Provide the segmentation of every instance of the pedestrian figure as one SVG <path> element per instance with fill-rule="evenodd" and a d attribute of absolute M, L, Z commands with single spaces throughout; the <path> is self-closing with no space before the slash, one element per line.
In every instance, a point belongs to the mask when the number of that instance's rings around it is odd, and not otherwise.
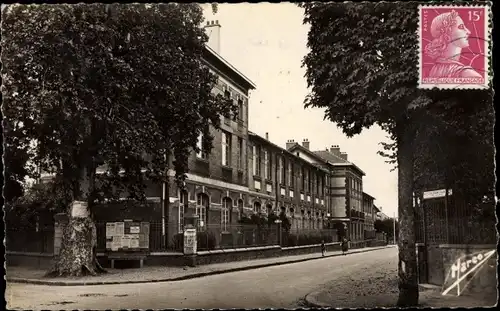
<path fill-rule="evenodd" d="M 322 240 L 321 243 L 321 250 L 323 258 L 325 256 L 326 248 L 324 240 Z"/>
<path fill-rule="evenodd" d="M 348 240 L 345 236 L 342 241 L 341 248 L 342 246 L 342 252 L 344 256 L 347 253 L 348 249 Z"/>

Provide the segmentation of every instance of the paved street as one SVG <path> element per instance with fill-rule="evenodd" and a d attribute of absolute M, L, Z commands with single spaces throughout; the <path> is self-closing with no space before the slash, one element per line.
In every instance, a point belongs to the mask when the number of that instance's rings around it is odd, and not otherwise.
<path fill-rule="evenodd" d="M 231 273 L 211 276 L 183 281 L 154 283 L 86 286 L 52 286 L 12 283 L 8 284 L 6 293 L 7 307 L 11 309 L 125 309 L 136 308 L 140 309 L 179 308 L 289 308 L 298 307 L 302 299 L 309 293 L 336 279 L 359 273 L 359 269 L 376 269 L 381 262 L 392 260 L 397 257 L 396 247 L 362 253 L 322 259 L 305 262 Z"/>

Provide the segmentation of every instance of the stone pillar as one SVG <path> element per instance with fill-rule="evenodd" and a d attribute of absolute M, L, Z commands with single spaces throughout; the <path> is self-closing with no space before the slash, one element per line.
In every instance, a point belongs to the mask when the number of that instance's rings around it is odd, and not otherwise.
<path fill-rule="evenodd" d="M 198 221 L 198 215 L 190 215 L 187 217 L 185 217 L 184 235 L 183 237 L 184 241 L 183 246 L 183 250 L 185 262 L 187 266 L 194 267 L 196 266 L 197 248 L 197 234 L 196 225 Z"/>
<path fill-rule="evenodd" d="M 59 213 L 54 216 L 55 221 L 54 232 L 54 255 L 57 256 L 59 255 L 62 243 L 63 230 L 68 223 L 69 221 L 67 214 L 63 213 Z"/>

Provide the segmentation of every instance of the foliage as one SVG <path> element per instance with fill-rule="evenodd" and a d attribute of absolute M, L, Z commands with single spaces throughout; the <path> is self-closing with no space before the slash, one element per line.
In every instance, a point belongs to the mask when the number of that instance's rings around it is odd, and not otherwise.
<path fill-rule="evenodd" d="M 257 213 L 259 214 L 251 214 L 250 216 L 246 215 L 242 215 L 242 216 L 239 221 L 240 224 L 247 225 L 255 225 L 259 228 L 269 224 L 268 219 L 265 214 Z"/>
<path fill-rule="evenodd" d="M 23 196 L 18 198 L 13 202 L 7 205 L 5 211 L 7 218 L 22 222 L 33 218 L 33 216 L 45 214 L 53 215 L 54 214 L 66 211 L 71 199 L 63 187 L 64 187 L 59 178 L 57 178 L 45 183 L 38 183 L 27 190 Z"/>
<path fill-rule="evenodd" d="M 91 204 L 93 199 L 114 198 L 124 192 L 131 198 L 144 199 L 144 183 L 146 179 L 164 180 L 166 167 L 165 154 L 173 154 L 177 182 L 183 180 L 188 169 L 187 157 L 192 149 L 197 150 L 197 140 L 200 133 L 204 133 L 203 149 L 210 150 L 213 139 L 209 133 L 210 126 L 218 128 L 221 114 L 227 115 L 235 109 L 233 104 L 211 93 L 216 78 L 202 64 L 202 55 L 207 38 L 201 25 L 203 12 L 197 4 L 115 4 L 108 6 L 101 4 L 53 5 L 11 5 L 2 11 L 3 44 L 4 114 L 9 122 L 19 124 L 18 134 L 37 143 L 31 161 L 39 164 L 44 171 L 58 174 L 70 189 L 73 198 L 88 196 Z M 95 172 L 99 165 L 106 171 L 97 179 Z M 82 188 L 84 179 L 89 179 L 88 193 Z M 143 167 L 147 173 L 140 173 Z"/>
<path fill-rule="evenodd" d="M 18 123 L 7 120 L 3 120 L 3 126 L 2 139 L 5 134 L 5 140 L 3 140 L 2 149 L 3 158 L 2 160 L 5 164 L 4 175 L 5 177 L 3 193 L 4 198 L 7 203 L 12 202 L 17 198 L 21 197 L 24 193 L 24 183 L 25 177 L 29 175 L 28 160 L 29 156 L 27 147 L 26 138 L 21 135 L 18 130 Z"/>
<path fill-rule="evenodd" d="M 455 194 L 465 198 L 472 205 L 478 205 L 485 195 L 489 201 L 493 201 L 495 180 L 494 171 L 494 143 L 493 139 L 494 113 L 491 103 L 491 96 L 487 93 L 478 93 L 473 96 L 465 94 L 447 100 L 456 102 L 451 109 L 429 109 L 426 115 L 427 122 L 419 128 L 416 138 L 416 157 L 414 165 L 415 175 L 415 187 L 417 194 L 427 190 L 447 187 L 452 189 Z"/>
<path fill-rule="evenodd" d="M 281 221 L 281 227 L 285 232 L 289 232 L 291 228 L 291 224 L 290 220 L 283 211 L 279 213 L 279 218 Z"/>
<path fill-rule="evenodd" d="M 408 118 L 408 107 L 419 106 L 431 102 L 425 93 L 415 87 L 417 83 L 417 53 L 414 53 L 416 40 L 418 4 L 414 2 L 396 3 L 387 2 L 375 3 L 327 3 L 312 2 L 300 4 L 305 10 L 304 22 L 311 25 L 308 37 L 308 47 L 312 50 L 304 58 L 303 64 L 306 68 L 307 85 L 313 90 L 305 102 L 306 107 L 317 107 L 326 108 L 325 117 L 334 122 L 349 136 L 357 134 L 374 124 L 378 124 L 392 135 L 395 129 L 395 122 Z"/>
<path fill-rule="evenodd" d="M 476 90 L 451 90 L 447 91 L 421 90 L 416 87 L 418 78 L 416 45 L 417 41 L 416 35 L 418 20 L 418 2 L 344 3 L 326 3 L 312 2 L 300 5 L 305 9 L 304 22 L 312 24 L 307 41 L 311 51 L 304 59 L 303 63 L 307 70 L 306 76 L 313 93 L 306 98 L 306 106 L 326 108 L 325 118 L 334 122 L 349 136 L 360 133 L 362 129 L 377 124 L 387 131 L 392 143 L 381 142 L 383 150 L 378 153 L 388 158 L 388 162 L 396 164 L 398 146 L 396 128 L 398 122 L 415 131 L 416 188 L 422 188 L 423 183 L 439 183 L 451 178 L 463 186 L 482 182 L 481 173 L 492 172 L 492 140 L 493 118 L 491 106 L 492 91 Z M 488 160 L 479 160 L 480 152 L 473 152 L 477 147 L 486 152 Z M 468 143 L 470 147 L 464 150 L 462 143 Z M 425 109 L 408 109 L 412 108 L 425 107 Z M 487 183 L 493 185 L 490 178 Z"/>
<path fill-rule="evenodd" d="M 383 220 L 377 219 L 374 223 L 374 227 L 376 232 L 382 232 L 386 233 L 389 239 L 393 239 L 394 235 L 394 219 L 392 218 L 388 218 Z M 398 236 L 399 230 L 399 223 L 400 222 L 396 221 L 396 236 Z"/>

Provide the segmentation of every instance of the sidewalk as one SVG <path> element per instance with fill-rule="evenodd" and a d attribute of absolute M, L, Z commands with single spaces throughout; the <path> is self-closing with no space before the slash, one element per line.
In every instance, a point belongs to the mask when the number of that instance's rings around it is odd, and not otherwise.
<path fill-rule="evenodd" d="M 47 271 L 36 269 L 31 269 L 27 267 L 7 267 L 6 272 L 6 278 L 7 282 L 27 283 L 49 285 L 70 286 L 139 283 L 159 282 L 170 281 L 177 281 L 217 274 L 247 270 L 279 265 L 302 262 L 312 260 L 342 255 L 342 251 L 330 251 L 323 257 L 318 253 L 261 259 L 204 265 L 195 267 L 183 267 L 148 266 L 138 269 L 107 269 L 108 273 L 96 276 L 74 277 L 62 277 L 50 278 L 43 276 Z M 348 254 L 360 253 L 387 248 L 387 246 L 382 247 L 373 247 L 349 250 Z"/>
<path fill-rule="evenodd" d="M 360 269 L 359 275 L 349 276 L 348 278 L 340 279 L 325 285 L 319 290 L 309 294 L 305 297 L 305 301 L 308 306 L 318 308 L 397 308 L 397 302 L 399 293 L 398 286 L 397 261 L 388 263 L 380 263 L 378 271 L 371 270 L 368 268 Z M 485 295 L 479 296 L 463 295 L 458 297 L 451 295 L 441 296 L 441 287 L 429 285 L 426 286 L 422 285 L 419 288 L 419 303 L 418 307 L 430 308 L 481 307 L 488 307 L 495 306 L 497 302 L 497 298 Z"/>

